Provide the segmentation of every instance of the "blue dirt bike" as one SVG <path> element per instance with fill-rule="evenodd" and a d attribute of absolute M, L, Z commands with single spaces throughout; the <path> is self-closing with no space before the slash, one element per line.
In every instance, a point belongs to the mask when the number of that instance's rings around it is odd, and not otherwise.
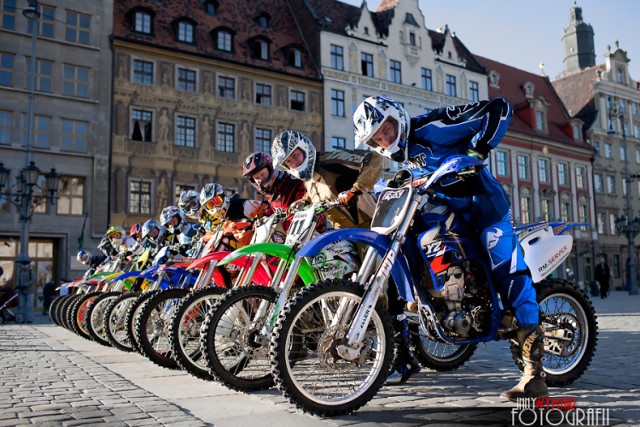
<path fill-rule="evenodd" d="M 511 340 L 516 363 L 521 364 L 515 334 L 518 326 L 512 310 L 503 305 L 491 276 L 487 254 L 471 228 L 439 201 L 439 194 L 456 193 L 472 185 L 484 163 L 468 156 L 451 156 L 434 173 L 415 178 L 409 171 L 401 171 L 380 194 L 370 230 L 360 229 L 339 230 L 319 236 L 301 249 L 296 256 L 311 257 L 332 242 L 358 235 L 360 241 L 367 240 L 369 248 L 355 280 L 335 279 L 322 281 L 301 290 L 290 299 L 278 318 L 270 344 L 270 361 L 275 382 L 288 400 L 305 411 L 322 416 L 342 415 L 356 410 L 373 398 L 386 379 L 392 361 L 393 331 L 390 317 L 383 304 L 384 286 L 396 286 L 400 296 L 409 303 L 421 338 L 460 348 L 494 340 Z M 593 357 L 597 340 L 597 323 L 594 310 L 586 294 L 569 282 L 545 278 L 570 255 L 573 238 L 567 231 L 588 224 L 566 223 L 538 223 L 519 228 L 518 236 L 535 283 L 545 334 L 545 367 L 548 385 L 569 384 L 583 374 Z"/>

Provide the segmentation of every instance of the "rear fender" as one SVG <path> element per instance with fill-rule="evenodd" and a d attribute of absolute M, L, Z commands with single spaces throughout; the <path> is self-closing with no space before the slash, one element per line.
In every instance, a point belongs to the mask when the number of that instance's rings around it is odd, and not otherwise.
<path fill-rule="evenodd" d="M 348 228 L 328 232 L 316 237 L 310 241 L 297 252 L 296 256 L 301 257 L 312 257 L 318 255 L 324 247 L 340 240 L 347 240 L 357 244 L 369 246 L 376 249 L 380 258 L 383 258 L 391 244 L 391 240 L 388 236 L 381 234 L 369 229 L 359 228 Z M 407 260 L 404 254 L 401 252 L 397 254 L 396 262 L 392 265 L 391 275 L 397 286 L 400 295 L 405 301 L 414 302 L 415 300 L 412 289 L 410 271 Z"/>

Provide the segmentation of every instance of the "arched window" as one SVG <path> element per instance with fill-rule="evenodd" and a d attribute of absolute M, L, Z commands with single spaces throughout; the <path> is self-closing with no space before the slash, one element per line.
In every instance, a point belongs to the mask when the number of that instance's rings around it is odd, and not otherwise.
<path fill-rule="evenodd" d="M 212 0 L 209 0 L 204 3 L 204 9 L 206 13 L 210 16 L 212 16 L 216 15 L 218 10 L 218 3 Z"/>
<path fill-rule="evenodd" d="M 258 15 L 255 19 L 256 22 L 259 27 L 265 29 L 269 28 L 270 20 L 270 15 L 264 12 Z"/>

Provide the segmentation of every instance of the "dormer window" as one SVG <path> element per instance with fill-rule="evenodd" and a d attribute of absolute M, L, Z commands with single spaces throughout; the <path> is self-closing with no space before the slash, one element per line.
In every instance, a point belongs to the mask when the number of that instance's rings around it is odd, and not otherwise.
<path fill-rule="evenodd" d="M 286 60 L 287 65 L 297 68 L 302 68 L 302 53 L 300 49 L 294 47 L 290 47 L 285 50 Z"/>
<path fill-rule="evenodd" d="M 204 7 L 205 11 L 209 16 L 213 16 L 217 14 L 217 11 L 218 7 L 217 2 L 215 2 L 210 0 L 205 2 Z"/>
<path fill-rule="evenodd" d="M 573 123 L 575 124 L 572 124 L 573 134 L 573 139 L 576 140 L 581 140 L 581 125 L 577 123 Z"/>
<path fill-rule="evenodd" d="M 491 86 L 498 87 L 499 85 L 500 75 L 497 71 L 493 70 L 491 70 L 489 74 L 489 78 L 490 84 Z"/>
<path fill-rule="evenodd" d="M 368 27 L 364 27 L 364 33 L 365 35 L 369 35 L 369 29 Z"/>
<path fill-rule="evenodd" d="M 416 37 L 415 33 L 411 32 L 409 34 L 409 44 L 412 46 L 416 46 Z"/>
<path fill-rule="evenodd" d="M 211 32 L 211 35 L 215 49 L 226 52 L 232 52 L 234 49 L 234 31 L 228 28 L 222 27 L 216 29 Z"/>
<path fill-rule="evenodd" d="M 177 23 L 177 40 L 186 43 L 194 43 L 194 25 L 190 22 L 183 20 Z"/>
<path fill-rule="evenodd" d="M 269 60 L 269 43 L 268 39 L 262 38 L 255 38 L 250 41 L 251 52 L 254 58 L 262 60 Z"/>
<path fill-rule="evenodd" d="M 620 67 L 619 66 L 616 70 L 616 79 L 617 83 L 622 84 L 624 84 L 625 83 L 624 78 L 624 72 L 622 68 Z"/>
<path fill-rule="evenodd" d="M 546 131 L 547 126 L 546 123 L 546 115 L 545 111 L 540 110 L 536 110 L 536 129 L 540 131 Z"/>
<path fill-rule="evenodd" d="M 255 20 L 257 24 L 260 28 L 266 29 L 269 28 L 270 16 L 266 13 L 262 13 L 256 17 Z"/>
<path fill-rule="evenodd" d="M 132 26 L 134 31 L 138 33 L 147 34 L 152 34 L 153 26 L 153 17 L 152 13 L 146 10 L 139 9 L 134 11 L 131 15 Z"/>
<path fill-rule="evenodd" d="M 529 98 L 533 97 L 534 92 L 535 88 L 534 84 L 531 82 L 527 82 L 523 85 L 523 89 L 526 97 Z"/>

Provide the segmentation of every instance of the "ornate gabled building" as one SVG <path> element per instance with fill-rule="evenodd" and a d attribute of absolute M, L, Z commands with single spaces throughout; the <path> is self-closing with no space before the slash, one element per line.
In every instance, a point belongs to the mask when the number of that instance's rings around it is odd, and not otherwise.
<path fill-rule="evenodd" d="M 402 103 L 412 116 L 435 108 L 487 98 L 487 88 L 485 71 L 459 39 L 446 27 L 437 31 L 427 29 L 417 0 L 383 0 L 375 11 L 370 11 L 365 0 L 359 8 L 336 0 L 288 0 L 294 9 L 306 43 L 320 67 L 324 83 L 324 149 L 329 150 L 335 147 L 353 148 L 352 113 L 367 96 L 380 95 L 391 97 Z M 392 171 L 397 165 L 389 164 Z"/>
<path fill-rule="evenodd" d="M 485 58 L 477 56 L 478 61 L 488 70 L 489 97 L 505 97 L 513 105 L 513 116 L 506 135 L 498 147 L 491 152 L 490 163 L 493 173 L 501 183 L 512 204 L 515 222 L 519 224 L 541 221 L 570 221 L 588 223 L 594 223 L 592 172 L 591 160 L 595 150 L 584 140 L 581 130 L 582 120 L 570 116 L 547 77 L 534 74 Z M 564 278 L 569 277 L 568 272 L 574 272 L 575 282 L 582 288 L 592 280 L 594 263 L 593 256 L 593 244 L 597 236 L 591 227 L 575 228 L 572 256 L 554 274 Z"/>
<path fill-rule="evenodd" d="M 247 196 L 253 195 L 252 187 L 241 175 L 243 158 L 255 151 L 269 151 L 272 139 L 282 130 L 293 128 L 304 131 L 318 146 L 322 140 L 322 88 L 320 76 L 300 34 L 292 11 L 285 0 L 256 0 L 249 2 L 224 2 L 213 0 L 176 0 L 169 2 L 124 0 L 115 3 L 113 37 L 114 75 L 111 198 L 111 223 L 129 225 L 158 215 L 165 206 L 175 203 L 180 191 L 189 188 L 200 189 L 205 183 L 215 182 Z"/>
<path fill-rule="evenodd" d="M 640 171 L 640 91 L 638 85 L 629 74 L 629 57 L 616 41 L 613 49 L 609 48 L 605 56 L 605 63 L 576 69 L 572 68 L 565 70 L 563 77 L 553 82 L 554 87 L 568 110 L 570 115 L 582 121 L 585 138 L 596 150 L 593 162 L 593 174 L 596 220 L 592 223 L 597 232 L 598 240 L 594 250 L 595 256 L 605 256 L 611 268 L 613 289 L 624 286 L 629 256 L 628 243 L 625 233 L 627 210 L 627 190 L 629 190 L 629 208 L 634 219 L 640 215 L 640 182 L 637 178 Z M 630 222 L 634 226 L 640 226 L 640 220 Z M 639 253 L 636 244 L 636 259 Z M 580 46 L 576 44 L 575 49 L 579 50 Z"/>

